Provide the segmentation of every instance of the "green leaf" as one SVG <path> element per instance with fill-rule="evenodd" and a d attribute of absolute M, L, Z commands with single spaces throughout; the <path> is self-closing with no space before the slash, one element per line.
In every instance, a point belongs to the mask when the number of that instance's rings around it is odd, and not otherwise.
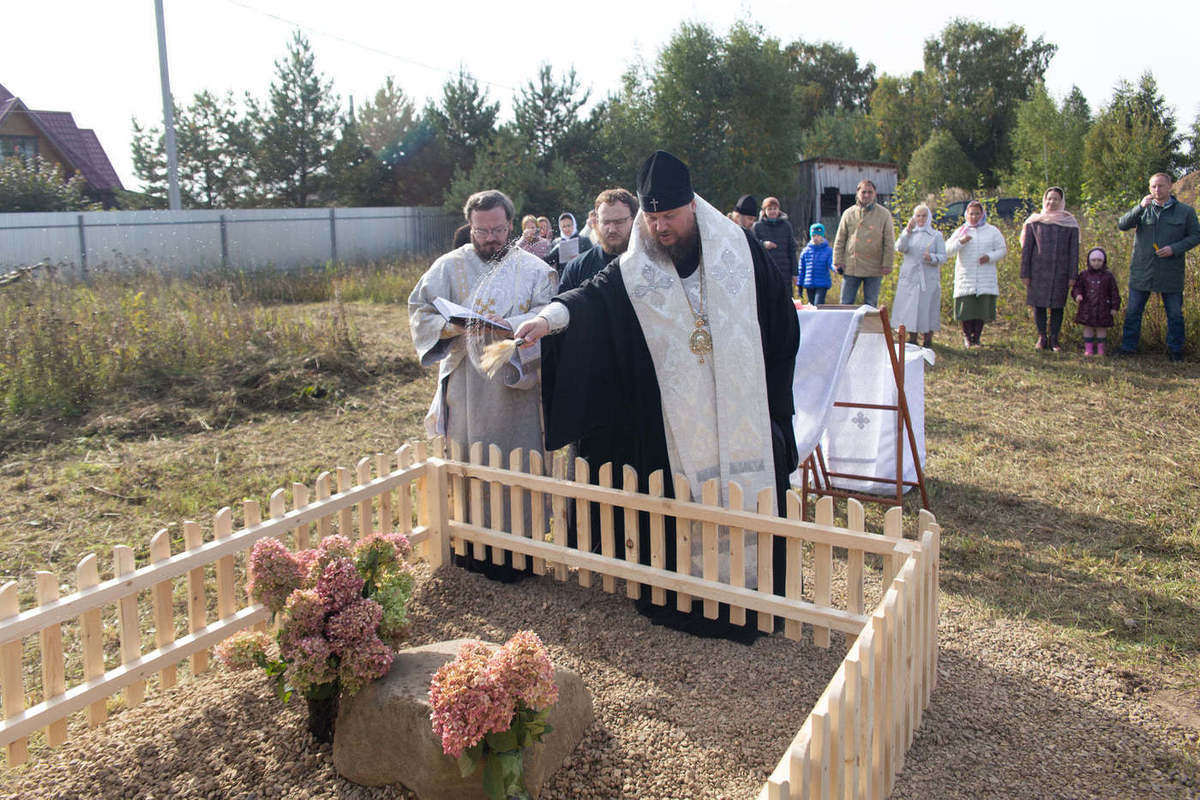
<path fill-rule="evenodd" d="M 457 762 L 461 777 L 467 777 L 476 771 L 483 756 L 483 743 L 481 742 L 473 746 L 464 750 Z"/>
<path fill-rule="evenodd" d="M 506 788 L 504 780 L 504 773 L 502 761 L 493 755 L 487 759 L 484 765 L 482 784 L 484 791 L 491 800 L 506 800 Z"/>
<path fill-rule="evenodd" d="M 498 733 L 491 733 L 486 736 L 486 741 L 493 752 L 503 752 L 515 750 L 521 745 L 516 732 L 512 727 L 509 730 Z"/>
<path fill-rule="evenodd" d="M 497 754 L 496 758 L 501 764 L 506 796 L 511 795 L 523 788 L 523 759 L 521 750 Z"/>

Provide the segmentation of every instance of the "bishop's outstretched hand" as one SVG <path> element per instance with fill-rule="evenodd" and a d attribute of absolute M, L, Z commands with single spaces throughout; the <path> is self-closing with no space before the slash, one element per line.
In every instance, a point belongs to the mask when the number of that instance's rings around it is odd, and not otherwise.
<path fill-rule="evenodd" d="M 515 338 L 522 339 L 523 341 L 522 347 L 529 347 L 549 333 L 549 322 L 543 317 L 536 316 L 521 324 L 515 332 Z"/>

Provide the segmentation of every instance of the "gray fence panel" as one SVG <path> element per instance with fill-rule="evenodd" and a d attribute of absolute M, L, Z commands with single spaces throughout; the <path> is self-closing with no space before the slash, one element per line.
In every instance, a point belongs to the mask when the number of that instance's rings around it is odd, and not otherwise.
<path fill-rule="evenodd" d="M 334 209 L 325 208 L 303 209 L 253 209 L 165 211 L 127 211 L 0 214 L 0 268 L 7 269 L 44 262 L 96 269 L 144 265 L 173 273 L 227 267 L 245 269 L 271 267 L 290 268 L 327 263 L 336 252 L 337 261 L 359 263 L 417 257 L 446 251 L 459 218 L 438 208 L 409 207 Z"/>

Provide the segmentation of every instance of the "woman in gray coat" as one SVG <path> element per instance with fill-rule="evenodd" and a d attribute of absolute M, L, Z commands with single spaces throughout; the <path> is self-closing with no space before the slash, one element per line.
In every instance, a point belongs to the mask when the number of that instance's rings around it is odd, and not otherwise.
<path fill-rule="evenodd" d="M 1035 347 L 1040 350 L 1050 349 L 1060 351 L 1059 338 L 1066 302 L 1079 270 L 1079 226 L 1074 216 L 1064 210 L 1064 193 L 1060 187 L 1049 187 L 1043 195 L 1043 211 L 1030 216 L 1024 223 L 1020 238 L 1022 248 L 1020 276 L 1027 290 L 1026 303 L 1034 308 L 1038 337 Z"/>

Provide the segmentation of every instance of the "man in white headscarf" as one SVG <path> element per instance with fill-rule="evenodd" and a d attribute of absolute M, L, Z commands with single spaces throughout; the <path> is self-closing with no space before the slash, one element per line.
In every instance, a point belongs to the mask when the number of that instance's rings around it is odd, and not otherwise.
<path fill-rule="evenodd" d="M 751 504 L 761 488 L 774 488 L 780 513 L 784 511 L 788 476 L 798 461 L 792 429 L 792 377 L 799 336 L 796 313 L 781 274 L 770 265 L 760 243 L 693 192 L 687 167 L 672 154 L 659 150 L 643 164 L 636 183 L 641 207 L 627 251 L 584 285 L 564 293 L 516 331 L 529 343 L 553 333 L 544 343 L 543 395 L 548 445 L 552 450 L 574 440 L 594 471 L 604 462 L 635 467 L 643 492 L 653 471 L 664 470 L 668 492 L 674 472 L 686 475 L 695 494 L 706 480 L 718 477 L 723 493 L 731 480 L 739 483 Z M 756 557 L 747 546 L 745 586 L 756 586 Z M 784 579 L 782 558 L 774 558 L 773 589 L 782 594 Z M 647 564 L 650 553 L 648 531 L 641 530 L 639 556 Z M 667 568 L 675 568 L 674 535 L 666 536 Z"/>

